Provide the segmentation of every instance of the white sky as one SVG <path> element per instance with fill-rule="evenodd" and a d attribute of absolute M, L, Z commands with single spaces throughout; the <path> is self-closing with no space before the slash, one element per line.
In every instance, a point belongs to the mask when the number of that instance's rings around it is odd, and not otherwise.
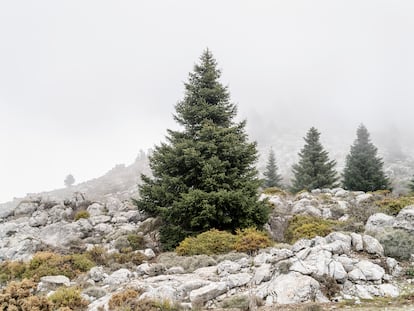
<path fill-rule="evenodd" d="M 0 202 L 33 192 L 61 187 L 66 174 L 72 173 L 78 182 L 99 176 L 118 163 L 132 163 L 140 149 L 147 149 L 164 140 L 166 129 L 175 127 L 172 117 L 174 106 L 183 96 L 183 82 L 204 49 L 210 47 L 223 70 L 223 82 L 229 86 L 233 101 L 238 104 L 240 117 L 248 119 L 251 130 L 263 123 L 305 127 L 313 125 L 323 129 L 330 127 L 354 132 L 360 121 L 374 129 L 386 125 L 396 126 L 404 132 L 413 133 L 414 63 L 414 1 L 347 0 L 223 1 L 178 0 L 150 1 L 75 1 L 17 1 L 0 1 Z"/>

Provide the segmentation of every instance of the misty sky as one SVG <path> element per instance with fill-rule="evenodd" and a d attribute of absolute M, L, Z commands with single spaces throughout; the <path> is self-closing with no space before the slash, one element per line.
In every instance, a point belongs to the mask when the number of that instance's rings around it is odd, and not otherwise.
<path fill-rule="evenodd" d="M 233 100 L 238 105 L 240 118 L 248 118 L 248 129 L 254 138 L 264 124 L 276 131 L 297 127 L 302 129 L 314 125 L 323 131 L 336 130 L 348 131 L 353 135 L 358 124 L 363 121 L 371 131 L 379 130 L 385 126 L 397 127 L 402 133 L 413 133 L 414 65 L 414 1 L 380 0 L 274 1 L 200 1 L 196 0 L 158 1 L 75 1 L 0 1 L 0 202 L 34 192 L 62 187 L 65 176 L 71 172 L 78 182 L 99 176 L 118 163 L 132 163 L 140 149 L 147 149 L 164 140 L 166 129 L 176 127 L 172 117 L 174 106 L 183 96 L 183 83 L 205 47 L 211 49 L 223 71 L 222 82 L 228 86 Z"/>

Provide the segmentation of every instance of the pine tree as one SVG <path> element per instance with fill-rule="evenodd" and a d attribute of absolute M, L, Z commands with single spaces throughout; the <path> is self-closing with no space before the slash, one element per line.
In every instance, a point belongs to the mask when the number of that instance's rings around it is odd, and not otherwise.
<path fill-rule="evenodd" d="M 72 186 L 75 183 L 75 179 L 73 175 L 72 174 L 68 174 L 70 175 L 67 175 L 64 181 L 65 186 L 68 187 Z"/>
<path fill-rule="evenodd" d="M 390 183 L 383 170 L 383 162 L 381 158 L 377 156 L 377 148 L 371 143 L 368 131 L 365 126 L 361 124 L 357 130 L 357 137 L 350 149 L 350 153 L 347 155 L 345 168 L 343 174 L 343 185 L 345 189 L 349 190 L 366 191 L 364 192 L 378 190 L 389 189 Z"/>
<path fill-rule="evenodd" d="M 409 187 L 410 191 L 413 192 L 414 192 L 414 175 L 410 182 Z"/>
<path fill-rule="evenodd" d="M 264 187 L 268 188 L 269 187 L 281 187 L 281 182 L 282 178 L 281 177 L 278 173 L 278 168 L 276 162 L 275 155 L 273 149 L 271 149 L 269 153 L 268 161 L 266 167 L 266 171 L 265 169 L 264 176 L 266 177 L 264 183 Z"/>
<path fill-rule="evenodd" d="M 333 160 L 329 160 L 328 153 L 323 147 L 319 140 L 321 134 L 313 126 L 307 133 L 305 139 L 305 144 L 299 154 L 299 162 L 293 166 L 294 179 L 293 180 L 292 191 L 297 192 L 301 190 L 308 190 L 324 188 L 331 188 L 337 186 L 336 183 L 338 179 L 337 173 L 334 169 L 336 162 Z"/>
<path fill-rule="evenodd" d="M 153 177 L 142 176 L 143 183 L 139 186 L 141 199 L 135 200 L 138 209 L 152 216 L 159 216 L 163 222 L 160 232 L 160 239 L 164 249 L 171 249 L 187 236 L 194 235 L 212 228 L 231 231 L 251 226 L 260 227 L 266 223 L 269 211 L 264 202 L 258 201 L 258 188 L 260 184 L 254 164 L 257 159 L 256 143 L 249 143 L 245 130 L 245 121 L 236 124 L 233 119 L 236 115 L 236 106 L 230 102 L 229 92 L 219 81 L 221 73 L 217 68 L 217 64 L 210 51 L 206 50 L 200 58 L 200 63 L 194 66 L 194 71 L 189 74 L 189 80 L 185 85 L 185 95 L 183 100 L 176 105 L 175 119 L 182 127 L 181 131 L 168 130 L 167 142 L 156 147 L 150 159 L 150 165 Z"/>

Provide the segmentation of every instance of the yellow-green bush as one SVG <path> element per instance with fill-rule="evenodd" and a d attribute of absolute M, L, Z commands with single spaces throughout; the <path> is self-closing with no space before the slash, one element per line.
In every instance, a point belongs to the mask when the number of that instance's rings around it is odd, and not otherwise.
<path fill-rule="evenodd" d="M 118 253 L 108 253 L 103 247 L 99 246 L 95 246 L 90 250 L 85 253 L 85 256 L 97 263 L 97 264 L 106 266 L 112 268 L 116 269 L 120 268 L 116 265 L 122 265 L 126 264 L 137 265 L 141 264 L 143 261 L 148 260 L 146 256 L 139 252 L 134 251 L 130 248 L 123 249 Z"/>
<path fill-rule="evenodd" d="M 295 215 L 289 220 L 289 224 L 285 234 L 286 241 L 293 243 L 302 238 L 310 239 L 316 236 L 325 236 L 332 232 L 334 227 L 338 223 L 335 221 L 327 220 L 316 217 L 303 215 Z"/>
<path fill-rule="evenodd" d="M 90 215 L 88 211 L 84 210 L 81 210 L 77 212 L 76 213 L 74 217 L 75 222 L 76 221 L 83 218 L 86 219 L 90 217 Z"/>
<path fill-rule="evenodd" d="M 134 250 L 136 250 L 143 249 L 145 245 L 144 237 L 142 235 L 134 234 L 129 234 L 127 237 L 129 244 L 132 248 Z"/>
<path fill-rule="evenodd" d="M 137 299 L 141 293 L 142 292 L 134 289 L 126 289 L 126 290 L 113 294 L 111 298 L 108 303 L 109 309 L 110 310 L 126 310 L 130 309 L 131 305 L 136 302 Z"/>
<path fill-rule="evenodd" d="M 234 249 L 234 245 L 236 241 L 236 236 L 232 234 L 225 231 L 221 231 L 214 229 L 207 231 L 200 234 L 195 237 L 188 237 L 179 244 L 176 249 L 177 254 L 182 255 L 198 255 L 203 254 L 210 255 L 217 254 L 226 253 Z"/>
<path fill-rule="evenodd" d="M 42 296 L 34 296 L 33 294 L 37 288 L 37 284 L 31 280 L 25 279 L 20 282 L 10 282 L 7 287 L 3 288 L 0 293 L 0 310 L 17 311 L 53 311 L 52 304 L 51 304 L 46 297 Z"/>
<path fill-rule="evenodd" d="M 260 249 L 268 247 L 273 244 L 271 240 L 267 234 L 261 231 L 259 231 L 255 228 L 245 228 L 247 229 L 237 230 L 236 233 L 237 238 L 233 248 L 238 252 L 245 252 L 250 254 L 255 252 Z"/>
<path fill-rule="evenodd" d="M 24 262 L 20 261 L 5 261 L 0 264 L 0 284 L 2 284 L 7 283 L 7 282 L 12 280 L 21 279 L 23 275 L 26 270 L 26 265 Z"/>
<path fill-rule="evenodd" d="M 414 197 L 412 196 L 403 196 L 405 197 L 393 198 L 385 198 L 379 201 L 375 202 L 377 206 L 379 206 L 381 212 L 385 213 L 386 214 L 394 216 L 398 214 L 404 207 L 414 204 Z"/>
<path fill-rule="evenodd" d="M 73 287 L 60 287 L 48 298 L 53 304 L 55 308 L 66 307 L 70 308 L 74 311 L 79 311 L 86 310 L 88 303 L 85 299 L 82 298 L 80 289 Z"/>
<path fill-rule="evenodd" d="M 274 195 L 287 196 L 287 192 L 277 187 L 268 187 L 270 188 L 265 188 L 263 191 L 264 194 L 269 195 Z"/>

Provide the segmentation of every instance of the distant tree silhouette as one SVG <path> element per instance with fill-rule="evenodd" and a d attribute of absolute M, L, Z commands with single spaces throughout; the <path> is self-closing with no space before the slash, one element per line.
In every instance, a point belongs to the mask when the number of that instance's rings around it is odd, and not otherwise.
<path fill-rule="evenodd" d="M 273 149 L 271 149 L 269 153 L 268 160 L 264 174 L 265 178 L 266 176 L 264 183 L 264 187 L 281 187 L 280 183 L 282 179 L 280 175 L 278 173 L 278 167 L 276 163 L 275 155 Z"/>
<path fill-rule="evenodd" d="M 68 174 L 70 175 L 67 175 L 64 181 L 65 186 L 68 187 L 72 186 L 75 183 L 75 179 L 73 175 L 72 174 Z"/>
<path fill-rule="evenodd" d="M 313 126 L 307 133 L 304 139 L 306 143 L 299 154 L 299 162 L 292 167 L 294 177 L 292 187 L 292 191 L 297 192 L 303 190 L 310 190 L 319 188 L 331 188 L 337 186 L 336 182 L 338 179 L 337 173 L 334 169 L 336 162 L 333 160 L 329 160 L 328 153 L 323 147 L 319 140 L 321 134 Z"/>

